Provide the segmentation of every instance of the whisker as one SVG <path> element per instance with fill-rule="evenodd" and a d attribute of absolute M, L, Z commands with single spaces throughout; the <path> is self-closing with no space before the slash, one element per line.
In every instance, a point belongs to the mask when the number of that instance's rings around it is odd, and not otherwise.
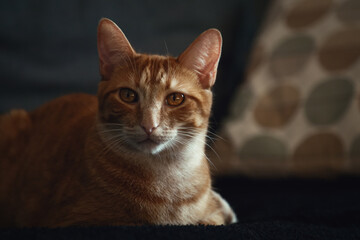
<path fill-rule="evenodd" d="M 123 138 L 118 136 L 117 137 L 117 138 L 112 139 L 110 144 L 108 140 L 106 144 L 106 145 L 102 151 L 100 153 L 99 151 L 98 157 L 105 156 L 108 152 L 112 150 L 114 146 L 119 144 L 123 142 Z"/>
<path fill-rule="evenodd" d="M 207 128 L 207 132 L 206 136 L 214 142 L 214 140 L 219 139 L 223 141 L 227 141 L 226 140 L 217 134 L 213 132 L 208 129 Z M 179 127 L 177 128 L 181 131 L 182 130 L 193 131 L 199 133 L 203 131 L 193 127 Z M 211 135 L 215 137 L 208 136 Z"/>
<path fill-rule="evenodd" d="M 122 130 L 120 129 L 109 129 L 105 130 L 100 130 L 99 133 L 103 133 L 116 132 L 122 132 Z"/>
<path fill-rule="evenodd" d="M 214 136 L 219 139 L 220 139 L 224 141 L 227 141 L 219 135 L 214 133 L 209 130 L 208 129 L 208 133 L 212 134 Z"/>
<path fill-rule="evenodd" d="M 191 132 L 185 132 L 187 133 L 179 131 L 178 131 L 178 135 L 181 136 L 191 137 L 196 139 L 202 142 L 203 143 L 214 152 L 219 159 L 220 159 L 220 158 L 216 151 L 212 148 L 210 144 L 206 143 L 206 142 L 203 138 L 203 136 L 200 136 L 195 133 Z M 206 135 L 205 136 L 206 138 Z"/>
<path fill-rule="evenodd" d="M 101 127 L 112 126 L 125 126 L 125 124 L 119 123 L 100 123 L 97 125 Z"/>
<path fill-rule="evenodd" d="M 204 152 L 203 151 L 202 156 L 206 158 L 209 163 L 213 168 L 217 169 L 213 162 L 208 158 Z M 185 145 L 185 146 L 190 148 L 191 146 L 192 145 L 188 142 L 183 142 L 176 139 L 173 139 L 178 143 L 184 145 Z M 209 145 L 205 143 L 208 146 L 212 149 L 217 156 L 218 156 L 215 150 L 209 146 Z"/>
<path fill-rule="evenodd" d="M 207 157 L 205 153 L 203 153 L 203 155 L 214 169 L 217 170 L 217 168 L 213 162 Z"/>

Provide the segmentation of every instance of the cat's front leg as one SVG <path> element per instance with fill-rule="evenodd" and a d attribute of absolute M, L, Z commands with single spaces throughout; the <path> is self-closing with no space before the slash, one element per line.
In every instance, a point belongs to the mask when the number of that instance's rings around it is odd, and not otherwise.
<path fill-rule="evenodd" d="M 206 215 L 205 218 L 200 221 L 199 224 L 210 225 L 225 225 L 238 222 L 235 214 L 226 200 L 222 198 L 219 194 L 214 191 L 211 191 L 210 201 L 209 202 Z"/>

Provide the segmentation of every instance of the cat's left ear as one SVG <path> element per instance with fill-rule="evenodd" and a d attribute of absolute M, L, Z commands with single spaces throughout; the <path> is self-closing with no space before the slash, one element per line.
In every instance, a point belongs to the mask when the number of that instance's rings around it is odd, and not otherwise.
<path fill-rule="evenodd" d="M 184 66 L 196 72 L 199 78 L 200 83 L 204 89 L 209 89 L 214 85 L 216 77 L 218 65 L 221 53 L 222 43 L 222 37 L 220 32 L 216 29 L 209 29 L 201 34 L 178 58 L 178 61 Z"/>
<path fill-rule="evenodd" d="M 115 65 L 120 65 L 128 62 L 135 54 L 134 50 L 127 39 L 125 35 L 121 30 L 114 22 L 106 18 L 100 20 L 98 27 L 97 39 L 98 51 L 100 63 L 100 72 L 103 78 L 104 79 L 108 79 L 111 75 L 112 72 Z"/>

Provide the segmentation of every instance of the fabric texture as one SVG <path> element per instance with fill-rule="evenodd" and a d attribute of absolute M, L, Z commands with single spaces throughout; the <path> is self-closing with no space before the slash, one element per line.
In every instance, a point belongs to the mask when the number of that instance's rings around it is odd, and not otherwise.
<path fill-rule="evenodd" d="M 228 226 L 152 226 L 130 227 L 121 226 L 117 227 L 102 226 L 98 227 L 73 227 L 54 229 L 43 228 L 17 229 L 0 229 L 0 239 L 139 239 L 207 239 L 261 240 L 298 239 L 310 240 L 319 239 L 329 240 L 336 239 L 360 239 L 360 193 L 358 189 L 360 182 L 359 177 L 352 177 L 327 180 L 303 179 L 280 179 L 264 180 L 235 177 L 224 177 L 215 181 L 215 187 L 229 202 L 236 212 L 239 222 Z"/>
<path fill-rule="evenodd" d="M 254 46 L 245 84 L 240 86 L 232 103 L 231 114 L 225 123 L 221 134 L 227 141 L 218 141 L 214 146 L 220 157 L 215 156 L 211 157 L 221 173 L 241 173 L 260 176 L 289 175 L 312 176 L 353 173 L 360 173 L 360 38 L 360 5 L 358 0 L 281 0 L 274 3 L 263 28 Z"/>

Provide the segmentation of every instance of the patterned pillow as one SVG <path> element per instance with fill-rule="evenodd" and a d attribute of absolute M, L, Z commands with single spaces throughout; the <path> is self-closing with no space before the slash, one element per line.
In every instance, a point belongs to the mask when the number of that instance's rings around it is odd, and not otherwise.
<path fill-rule="evenodd" d="M 214 146 L 218 156 L 211 154 L 211 158 L 220 173 L 239 173 L 264 176 L 275 175 L 306 175 L 315 176 L 339 173 L 360 173 L 360 167 L 360 0 L 280 0 L 274 2 L 264 26 L 255 45 L 249 65 L 246 83 L 240 87 L 232 104 L 231 112 L 220 134 L 225 140 L 218 140 Z"/>

